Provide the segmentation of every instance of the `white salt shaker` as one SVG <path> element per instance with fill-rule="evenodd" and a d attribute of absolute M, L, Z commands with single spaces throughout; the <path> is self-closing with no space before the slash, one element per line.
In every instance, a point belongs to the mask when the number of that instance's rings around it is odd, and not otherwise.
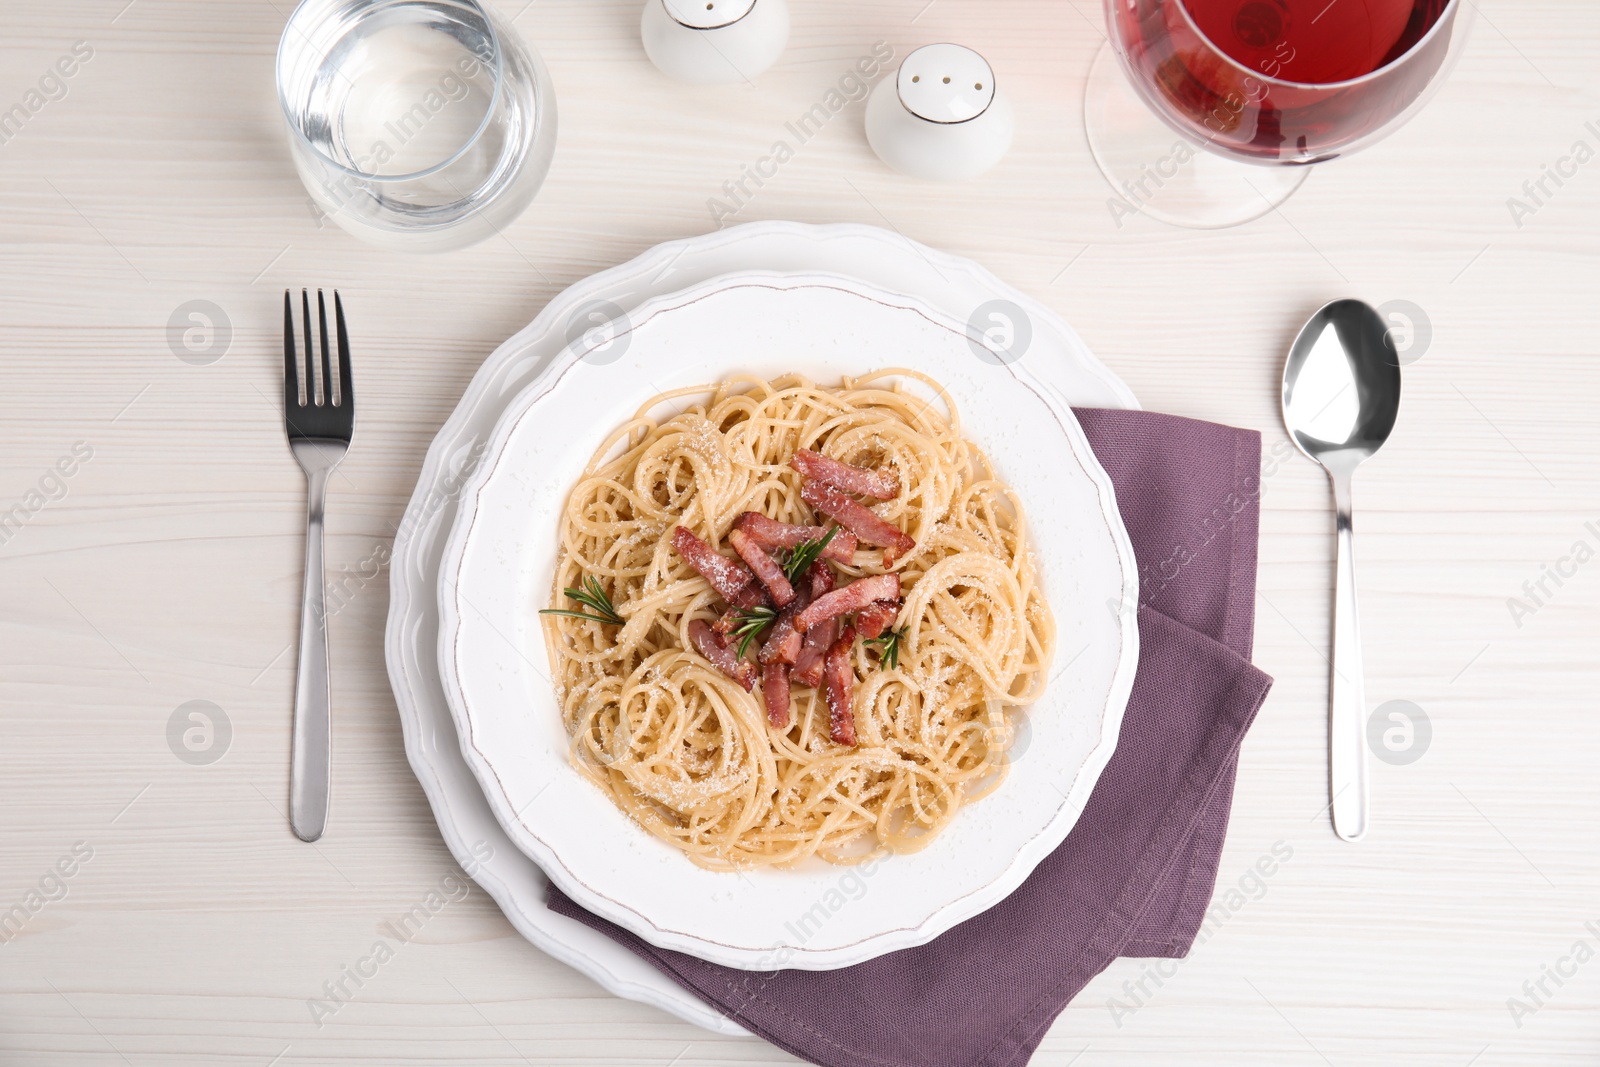
<path fill-rule="evenodd" d="M 676 80 L 692 84 L 730 83 L 749 80 L 768 69 L 785 50 L 791 28 L 787 0 L 646 0 L 641 19 L 641 35 L 645 51 L 658 69 Z"/>
<path fill-rule="evenodd" d="M 960 45 L 940 42 L 911 51 L 893 79 L 883 79 L 875 86 L 867 105 L 865 122 L 868 139 L 875 152 L 891 167 L 912 176 L 932 180 L 956 180 L 974 177 L 989 169 L 1005 155 L 1013 140 L 1014 118 L 1010 103 L 998 90 L 992 68 L 978 52 Z"/>

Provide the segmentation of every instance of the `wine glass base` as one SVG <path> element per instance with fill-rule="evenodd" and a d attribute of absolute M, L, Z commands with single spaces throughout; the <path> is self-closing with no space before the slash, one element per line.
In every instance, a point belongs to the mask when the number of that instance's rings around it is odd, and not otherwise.
<path fill-rule="evenodd" d="M 1176 226 L 1203 229 L 1231 227 L 1256 219 L 1278 207 L 1307 179 L 1309 166 L 1260 166 L 1235 161 L 1202 148 L 1198 141 L 1177 132 L 1158 118 L 1132 88 L 1110 44 L 1103 44 L 1093 62 L 1086 89 L 1084 113 L 1087 138 L 1095 161 L 1114 192 L 1107 205 L 1119 229 L 1129 216 L 1144 214 Z"/>

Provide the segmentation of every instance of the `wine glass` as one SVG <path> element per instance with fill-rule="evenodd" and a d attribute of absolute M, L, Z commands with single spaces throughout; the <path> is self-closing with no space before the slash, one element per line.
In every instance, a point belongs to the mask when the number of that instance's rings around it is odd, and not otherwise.
<path fill-rule="evenodd" d="M 1416 112 L 1442 81 L 1462 49 L 1472 6 L 1461 0 L 1105 0 L 1109 39 L 1092 66 L 1085 104 L 1086 130 L 1096 162 L 1119 196 L 1108 203 L 1116 223 L 1137 210 L 1175 224 L 1206 229 L 1234 225 L 1263 215 L 1285 200 L 1309 174 L 1308 167 L 1356 151 L 1394 130 Z"/>
<path fill-rule="evenodd" d="M 339 226 L 373 244 L 400 250 L 439 251 L 463 247 L 493 235 L 514 220 L 534 197 L 552 161 L 556 137 L 556 109 L 550 77 L 537 53 L 523 44 L 512 28 L 477 0 L 303 0 L 287 21 L 277 55 L 277 83 L 295 165 L 314 202 Z"/>

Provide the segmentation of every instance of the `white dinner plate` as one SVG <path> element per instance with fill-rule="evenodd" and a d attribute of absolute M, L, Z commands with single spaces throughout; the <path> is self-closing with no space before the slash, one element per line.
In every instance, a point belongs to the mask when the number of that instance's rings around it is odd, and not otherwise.
<path fill-rule="evenodd" d="M 1074 405 L 1137 409 L 1132 391 L 1094 357 L 1066 322 L 978 265 L 878 228 L 851 224 L 821 226 L 786 222 L 757 222 L 656 246 L 634 259 L 584 279 L 558 294 L 532 322 L 487 357 L 427 451 L 414 492 L 395 537 L 390 565 L 390 610 L 386 633 L 386 657 L 409 762 L 428 798 L 445 844 L 526 940 L 621 998 L 646 1003 L 713 1032 L 742 1035 L 746 1030 L 694 996 L 651 965 L 605 935 L 546 907 L 547 879 L 499 827 L 459 748 L 437 673 L 437 571 L 444 538 L 453 526 L 460 484 L 476 463 L 505 405 L 546 371 L 567 342 L 568 328 L 596 305 L 632 309 L 639 301 L 736 270 L 765 269 L 844 271 L 894 291 L 915 293 L 945 312 L 960 315 L 993 300 L 1021 306 L 1031 321 L 1034 370 Z"/>
<path fill-rule="evenodd" d="M 657 945 L 733 967 L 830 969 L 925 942 L 1006 897 L 1069 832 L 1113 749 L 1137 662 L 1137 567 L 1109 482 L 1066 404 L 1005 347 L 923 303 L 838 276 L 745 274 L 650 301 L 631 314 L 618 335 L 580 337 L 548 373 L 507 407 L 482 463 L 466 485 L 440 571 L 440 670 L 465 754 L 502 828 L 575 901 Z M 964 810 L 930 847 L 876 864 L 871 892 L 846 900 L 837 889 L 844 870 L 821 862 L 735 874 L 704 869 L 640 828 L 571 766 L 537 611 L 549 603 L 558 544 L 556 516 L 599 442 L 654 395 L 742 372 L 772 378 L 794 371 L 823 383 L 888 365 L 908 366 L 943 382 L 960 409 L 961 423 L 1025 503 L 1041 579 L 1070 659 L 1028 713 L 1034 745 L 1054 759 L 1019 761 L 1000 790 Z M 663 416 L 692 402 L 682 397 Z"/>

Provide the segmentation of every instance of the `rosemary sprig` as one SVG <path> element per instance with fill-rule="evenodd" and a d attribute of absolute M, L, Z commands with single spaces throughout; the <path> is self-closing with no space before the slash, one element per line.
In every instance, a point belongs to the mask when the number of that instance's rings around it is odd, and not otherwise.
<path fill-rule="evenodd" d="M 730 635 L 741 638 L 736 653 L 736 658 L 743 659 L 752 644 L 762 631 L 776 620 L 778 612 L 774 608 L 767 606 L 759 606 L 754 608 L 740 609 L 735 615 L 736 623 Z"/>
<path fill-rule="evenodd" d="M 869 647 L 873 647 L 879 652 L 879 668 L 893 670 L 897 668 L 901 643 L 906 637 L 905 628 L 888 631 L 877 637 L 865 640 L 864 644 Z"/>
<path fill-rule="evenodd" d="M 595 610 L 596 615 L 581 610 L 541 609 L 540 614 L 564 616 L 590 620 L 618 626 L 624 625 L 625 621 L 616 611 L 611 601 L 597 579 L 587 575 L 582 581 L 583 589 L 568 587 L 562 590 L 567 597 Z"/>
<path fill-rule="evenodd" d="M 822 555 L 840 527 L 834 526 L 820 539 L 802 541 L 792 547 L 784 558 L 781 565 L 787 579 L 792 583 L 796 582 Z"/>

